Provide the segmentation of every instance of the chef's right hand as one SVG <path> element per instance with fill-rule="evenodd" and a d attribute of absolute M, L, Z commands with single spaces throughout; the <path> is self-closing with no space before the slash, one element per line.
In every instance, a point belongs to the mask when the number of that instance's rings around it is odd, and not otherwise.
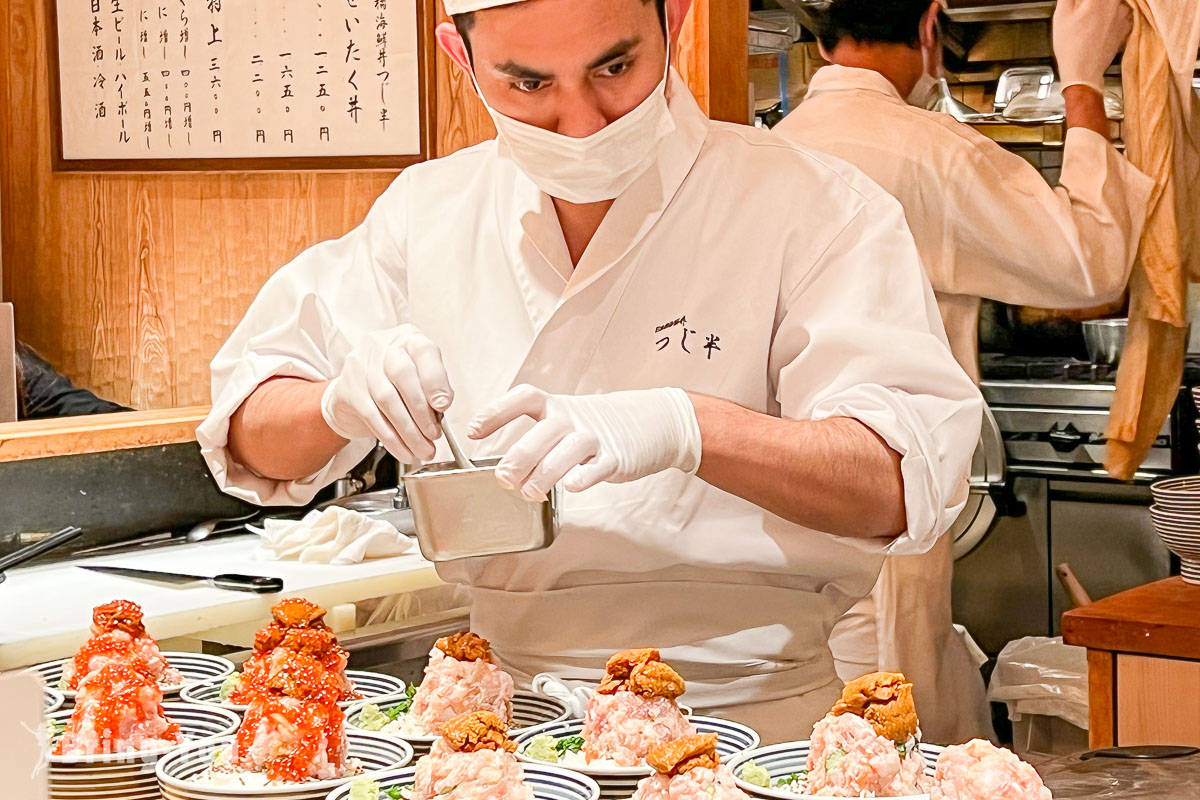
<path fill-rule="evenodd" d="M 1053 47 L 1059 67 L 1059 78 L 1063 88 L 1073 85 L 1086 85 L 1104 94 L 1104 73 L 1116 57 L 1132 30 L 1132 12 L 1126 0 L 1058 0 L 1053 19 Z"/>
<path fill-rule="evenodd" d="M 323 394 L 321 408 L 323 418 L 334 432 L 347 439 L 375 438 L 396 458 L 405 464 L 433 460 L 435 453 L 434 443 L 441 435 L 437 414 L 445 411 L 452 403 L 453 395 L 439 348 L 415 326 L 407 324 L 364 336 L 346 358 L 340 374 L 330 382 Z"/>

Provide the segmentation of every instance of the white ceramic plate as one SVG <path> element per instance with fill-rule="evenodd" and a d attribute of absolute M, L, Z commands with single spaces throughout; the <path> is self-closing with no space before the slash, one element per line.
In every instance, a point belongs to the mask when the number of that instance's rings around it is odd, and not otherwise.
<path fill-rule="evenodd" d="M 180 724 L 185 741 L 181 744 L 156 750 L 117 754 L 85 756 L 48 756 L 50 798 L 57 800 L 141 800 L 148 798 L 158 800 L 159 796 L 154 770 L 157 761 L 169 753 L 210 737 L 227 735 L 235 732 L 241 721 L 236 714 L 226 709 L 202 707 L 179 703 L 164 703 L 164 710 L 167 718 Z M 46 719 L 58 723 L 66 723 L 73 712 L 65 709 L 48 715 Z"/>
<path fill-rule="evenodd" d="M 578 772 L 547 766 L 523 765 L 524 782 L 533 789 L 535 800 L 599 800 L 600 786 L 589 777 Z M 415 768 L 409 767 L 401 770 L 387 772 L 371 778 L 379 783 L 380 789 L 378 800 L 390 800 L 382 790 L 410 785 L 414 782 Z M 348 784 L 331 792 L 326 800 L 348 800 L 352 786 Z"/>
<path fill-rule="evenodd" d="M 597 764 L 584 767 L 558 765 L 564 768 L 590 776 L 599 784 L 602 798 L 610 800 L 630 798 L 640 780 L 650 775 L 652 771 L 648 765 L 621 767 Z M 739 753 L 757 747 L 760 741 L 758 734 L 748 727 L 728 720 L 701 716 L 691 716 L 690 720 L 699 734 L 716 733 L 718 737 L 717 750 L 723 761 L 727 761 Z M 527 757 L 523 752 L 525 744 L 538 735 L 548 735 L 558 738 L 580 735 L 584 724 L 582 720 L 568 720 L 534 728 L 514 737 L 520 746 L 517 752 L 517 758 L 528 764 L 543 765 L 548 763 Z"/>
<path fill-rule="evenodd" d="M 363 695 L 362 699 L 338 702 L 343 709 L 348 709 L 366 702 L 373 702 L 377 703 L 400 699 L 404 696 L 406 687 L 403 681 L 392 676 L 371 672 L 355 670 L 347 670 L 346 675 L 354 684 L 354 689 Z M 205 681 L 185 687 L 180 694 L 182 700 L 196 704 L 217 706 L 243 713 L 247 710 L 248 706 L 220 700 L 220 688 L 226 676 Z"/>
<path fill-rule="evenodd" d="M 533 728 L 565 720 L 569 717 L 570 711 L 563 701 L 530 691 L 517 690 L 513 696 L 513 722 L 509 733 L 514 738 Z M 428 753 L 437 736 L 406 736 L 380 731 L 380 735 L 393 736 L 409 742 L 418 756 Z M 355 705 L 347 714 L 347 724 L 356 728 L 362 710 L 362 706 L 369 702 L 377 705 L 386 710 L 392 703 L 369 700 Z"/>
<path fill-rule="evenodd" d="M 184 677 L 184 683 L 176 685 L 160 685 L 164 694 L 174 694 L 190 684 L 208 680 L 221 680 L 233 672 L 234 664 L 227 659 L 217 656 L 193 653 L 173 652 L 161 653 L 172 667 L 180 671 Z M 48 662 L 32 667 L 41 675 L 47 686 L 56 688 L 63 675 L 63 664 L 72 659 L 61 659 L 56 661 Z M 73 699 L 77 693 L 73 690 L 60 690 L 66 698 Z"/>
<path fill-rule="evenodd" d="M 189 780 L 210 768 L 215 750 L 231 746 L 235 737 L 227 736 L 196 743 L 178 750 L 159 761 L 156 770 L 159 787 L 164 800 L 227 800 L 231 798 L 253 798 L 259 800 L 322 800 L 333 790 L 353 780 L 357 776 L 325 781 L 312 781 L 296 784 L 282 784 L 253 789 L 244 787 L 218 787 L 199 784 Z M 361 731 L 347 730 L 349 756 L 359 761 L 363 769 L 361 776 L 372 777 L 377 773 L 407 766 L 413 756 L 412 748 L 401 740 Z"/>
<path fill-rule="evenodd" d="M 740 777 L 741 769 L 749 760 L 767 770 L 773 780 L 781 779 L 806 769 L 810 746 L 808 740 L 773 745 L 743 752 L 727 761 L 739 787 L 752 796 L 774 800 L 850 800 L 846 798 L 820 798 L 775 787 L 765 788 L 748 783 Z M 926 764 L 926 774 L 931 776 L 944 747 L 921 744 L 921 752 Z M 928 794 L 922 794 L 896 800 L 927 800 Z"/>

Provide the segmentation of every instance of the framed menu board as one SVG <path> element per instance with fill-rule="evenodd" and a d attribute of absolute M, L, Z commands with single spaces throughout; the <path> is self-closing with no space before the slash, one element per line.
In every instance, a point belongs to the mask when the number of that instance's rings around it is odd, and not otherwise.
<path fill-rule="evenodd" d="M 432 0 L 49 0 L 52 100 L 56 117 L 55 169 L 70 171 L 119 171 L 398 168 L 425 159 L 431 150 L 433 113 Z"/>

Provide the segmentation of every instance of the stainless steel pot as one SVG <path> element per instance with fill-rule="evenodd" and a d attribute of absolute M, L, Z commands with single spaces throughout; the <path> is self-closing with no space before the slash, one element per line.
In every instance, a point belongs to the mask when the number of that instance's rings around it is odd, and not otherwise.
<path fill-rule="evenodd" d="M 1117 365 L 1125 342 L 1128 319 L 1091 320 L 1082 322 L 1082 330 L 1089 357 L 1093 363 L 1111 365 Z"/>
<path fill-rule="evenodd" d="M 532 551 L 551 546 L 558 533 L 558 488 L 554 489 L 547 501 L 529 502 L 518 492 L 505 489 L 496 481 L 495 468 L 500 459 L 477 461 L 472 469 L 458 468 L 454 462 L 432 464 L 403 476 L 403 484 L 412 510 L 417 539 L 422 553 L 429 561 L 440 562 L 473 557 Z"/>

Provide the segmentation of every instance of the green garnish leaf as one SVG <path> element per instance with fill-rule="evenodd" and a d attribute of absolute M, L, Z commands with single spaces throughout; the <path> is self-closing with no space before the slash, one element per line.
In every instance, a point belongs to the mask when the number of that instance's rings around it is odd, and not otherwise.
<path fill-rule="evenodd" d="M 579 736 L 570 736 L 557 740 L 554 746 L 556 751 L 560 753 L 571 752 L 579 752 L 582 748 L 585 742 L 583 738 Z"/>
<path fill-rule="evenodd" d="M 807 775 L 807 771 L 803 770 L 797 773 L 793 773 L 786 777 L 776 781 L 774 785 L 778 788 L 784 788 L 797 786 L 803 783 Z"/>
<path fill-rule="evenodd" d="M 384 709 L 384 713 L 388 716 L 389 720 L 394 721 L 402 714 L 409 713 L 413 701 L 418 690 L 418 686 L 410 683 L 405 690 L 406 697 L 398 701 L 394 704 Z"/>
<path fill-rule="evenodd" d="M 394 786 L 384 790 L 384 794 L 391 800 L 403 800 L 405 794 L 412 791 L 414 785 L 410 784 L 403 786 Z"/>

